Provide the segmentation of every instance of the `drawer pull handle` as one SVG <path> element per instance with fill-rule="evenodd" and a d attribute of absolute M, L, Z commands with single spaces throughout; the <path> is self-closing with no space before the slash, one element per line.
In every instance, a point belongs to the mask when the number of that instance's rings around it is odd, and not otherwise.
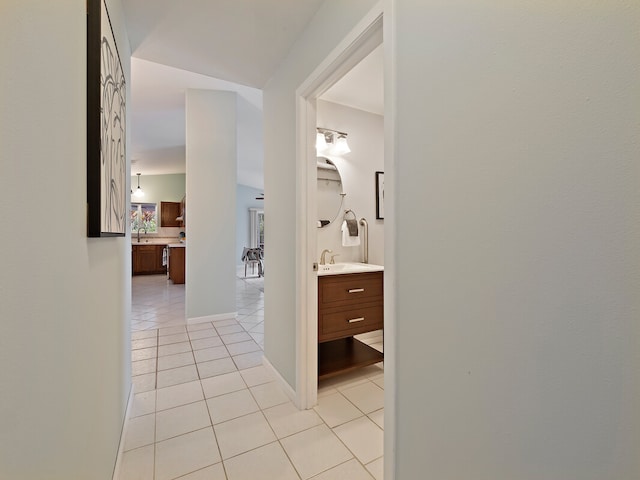
<path fill-rule="evenodd" d="M 349 293 L 358 293 L 363 292 L 366 290 L 363 288 L 357 288 L 353 289 L 349 289 L 348 292 Z"/>
<path fill-rule="evenodd" d="M 363 321 L 366 319 L 363 317 L 358 317 L 360 318 L 356 318 L 348 320 L 349 323 L 354 323 Z"/>

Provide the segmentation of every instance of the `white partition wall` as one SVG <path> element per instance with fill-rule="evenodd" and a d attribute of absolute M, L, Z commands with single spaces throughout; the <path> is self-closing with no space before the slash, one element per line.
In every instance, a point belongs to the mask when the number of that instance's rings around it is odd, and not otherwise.
<path fill-rule="evenodd" d="M 81 1 L 1 0 L 0 5 L 0 91 L 0 220 L 7 245 L 0 272 L 0 478 L 13 480 L 50 479 L 78 479 L 111 480 L 114 468 L 131 384 L 130 328 L 131 266 L 131 242 L 129 237 L 86 238 L 86 3 Z M 130 50 L 120 0 L 106 1 L 129 91 L 130 87 Z"/>
<path fill-rule="evenodd" d="M 296 200 L 296 176 L 300 160 L 296 155 L 296 90 L 314 70 L 375 4 L 376 0 L 342 0 L 324 2 L 288 56 L 264 88 L 265 146 L 265 231 L 269 272 L 265 277 L 265 356 L 287 383 L 292 387 L 296 385 L 296 297 L 301 284 L 295 280 L 300 267 L 296 260 L 296 227 L 300 221 L 305 223 Z"/>
<path fill-rule="evenodd" d="M 640 375 L 640 273 L 640 143 L 639 116 L 640 3 L 617 0 L 587 2 L 458 0 L 447 2 L 395 0 L 392 20 L 395 37 L 395 168 L 396 344 L 396 479 L 542 479 L 591 480 L 640 478 Z"/>
<path fill-rule="evenodd" d="M 186 313 L 189 322 L 235 317 L 236 230 L 237 124 L 237 103 L 236 94 L 232 92 L 203 90 L 188 90 L 186 96 L 186 233 L 187 237 L 186 264 Z"/>

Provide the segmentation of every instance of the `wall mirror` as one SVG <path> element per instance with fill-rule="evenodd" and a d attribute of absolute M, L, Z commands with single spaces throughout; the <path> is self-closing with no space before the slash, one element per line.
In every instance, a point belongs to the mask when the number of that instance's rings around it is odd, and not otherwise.
<path fill-rule="evenodd" d="M 318 211 L 318 227 L 321 228 L 330 224 L 337 218 L 340 213 L 342 204 L 345 194 L 343 191 L 342 179 L 339 171 L 334 163 L 326 157 L 317 157 L 317 189 Z"/>

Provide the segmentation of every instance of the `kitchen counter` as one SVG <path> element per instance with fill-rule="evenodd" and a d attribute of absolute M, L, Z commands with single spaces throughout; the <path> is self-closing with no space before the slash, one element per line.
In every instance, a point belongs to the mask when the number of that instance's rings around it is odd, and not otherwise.
<path fill-rule="evenodd" d="M 153 245 L 159 245 L 178 244 L 179 242 L 176 237 L 147 237 L 141 236 L 140 242 L 137 241 L 137 236 L 134 231 L 132 235 L 132 245 L 146 245 L 144 244 Z"/>

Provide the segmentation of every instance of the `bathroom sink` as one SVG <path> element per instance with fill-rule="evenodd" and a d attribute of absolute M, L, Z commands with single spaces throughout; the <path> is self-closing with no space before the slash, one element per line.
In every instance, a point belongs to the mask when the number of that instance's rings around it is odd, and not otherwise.
<path fill-rule="evenodd" d="M 378 265 L 353 262 L 349 262 L 347 263 L 340 263 L 323 265 L 319 265 L 317 274 L 320 276 L 327 275 L 349 274 L 370 272 L 383 271 L 385 267 Z"/>

